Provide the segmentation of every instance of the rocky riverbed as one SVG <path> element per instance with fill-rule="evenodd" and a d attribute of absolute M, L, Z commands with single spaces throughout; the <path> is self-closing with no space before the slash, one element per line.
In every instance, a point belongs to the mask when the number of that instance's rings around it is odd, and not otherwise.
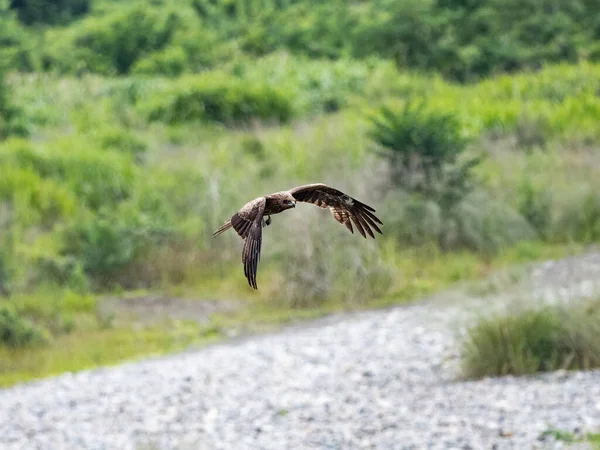
<path fill-rule="evenodd" d="M 253 337 L 192 352 L 57 377 L 0 390 L 0 449 L 32 449 L 161 449 L 509 449 L 566 448 L 565 442 L 551 438 L 550 429 L 573 433 L 600 432 L 600 371 L 572 373 L 559 372 L 522 378 L 509 377 L 460 382 L 457 339 L 475 315 L 487 313 L 512 301 L 571 301 L 596 295 L 600 290 L 600 253 L 540 264 L 525 272 L 511 287 L 491 289 L 487 294 L 450 293 L 411 305 L 383 310 L 336 316 L 288 328 L 278 333 Z"/>

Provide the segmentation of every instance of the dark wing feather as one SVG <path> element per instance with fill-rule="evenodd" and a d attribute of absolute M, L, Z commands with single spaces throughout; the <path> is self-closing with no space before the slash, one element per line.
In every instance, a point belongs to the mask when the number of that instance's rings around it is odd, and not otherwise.
<path fill-rule="evenodd" d="M 257 289 L 256 275 L 260 254 L 262 238 L 262 220 L 266 205 L 266 201 L 265 197 L 260 197 L 251 201 L 246 204 L 218 229 L 213 234 L 214 238 L 230 228 L 233 228 L 244 241 L 242 252 L 242 260 L 244 267 L 244 273 L 248 280 L 248 283 L 255 289 Z"/>
<path fill-rule="evenodd" d="M 250 231 L 253 224 L 258 218 L 259 222 L 262 218 L 264 211 L 266 201 L 264 197 L 259 197 L 247 203 L 237 212 L 230 218 L 231 225 L 237 233 L 242 239 L 245 239 Z"/>
<path fill-rule="evenodd" d="M 244 239 L 247 235 L 254 220 L 261 202 L 265 201 L 264 197 L 260 197 L 247 203 L 227 221 L 213 233 L 213 237 L 216 237 L 233 227 L 240 237 Z"/>
<path fill-rule="evenodd" d="M 366 238 L 366 234 L 374 238 L 373 230 L 383 234 L 377 224 L 383 224 L 374 213 L 375 209 L 359 201 L 336 189 L 324 184 L 319 183 L 300 186 L 293 188 L 289 192 L 297 201 L 311 203 L 322 208 L 329 208 L 335 220 L 344 225 L 353 233 L 352 222 L 362 236 Z"/>
<path fill-rule="evenodd" d="M 266 201 L 263 197 L 262 200 L 254 205 L 253 212 L 253 218 L 251 222 L 248 216 L 240 222 L 241 229 L 244 235 L 242 236 L 245 240 L 242 252 L 242 260 L 244 267 L 244 273 L 250 286 L 257 290 L 257 283 L 256 279 L 258 264 L 260 259 L 260 255 L 262 239 L 262 220 L 265 207 Z M 232 225 L 235 227 L 233 220 Z"/>

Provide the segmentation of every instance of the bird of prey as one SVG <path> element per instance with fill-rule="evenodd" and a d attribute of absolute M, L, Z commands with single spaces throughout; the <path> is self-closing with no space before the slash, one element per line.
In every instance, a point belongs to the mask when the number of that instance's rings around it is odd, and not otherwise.
<path fill-rule="evenodd" d="M 334 219 L 347 227 L 350 232 L 354 233 L 352 221 L 362 236 L 366 238 L 366 234 L 374 238 L 373 229 L 382 234 L 377 224 L 384 225 L 374 213 L 375 209 L 330 186 L 320 183 L 297 186 L 287 191 L 282 191 L 259 197 L 247 203 L 219 228 L 213 234 L 213 238 L 221 234 L 232 227 L 244 241 L 242 253 L 242 262 L 244 266 L 244 273 L 250 286 L 257 290 L 256 277 L 261 248 L 262 236 L 262 228 L 271 224 L 271 216 L 295 207 L 297 201 L 311 203 L 322 208 L 329 208 Z"/>

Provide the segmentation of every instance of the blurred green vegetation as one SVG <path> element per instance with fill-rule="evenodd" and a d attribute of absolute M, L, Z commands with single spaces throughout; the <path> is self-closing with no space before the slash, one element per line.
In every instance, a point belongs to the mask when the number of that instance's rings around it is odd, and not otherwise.
<path fill-rule="evenodd" d="M 600 330 L 599 326 L 600 302 L 596 301 L 571 305 L 553 305 L 484 318 L 469 329 L 463 342 L 464 368 L 465 377 L 476 378 L 488 376 L 517 375 L 531 374 L 542 371 L 565 370 L 587 370 L 600 367 Z"/>
<path fill-rule="evenodd" d="M 19 70 L 58 70 L 62 72 L 91 71 L 106 74 L 120 74 L 152 70 L 169 75 L 211 67 L 225 60 L 261 56 L 281 49 L 312 58 L 339 59 L 349 56 L 368 59 L 375 55 L 393 61 L 399 67 L 438 72 L 455 80 L 468 81 L 499 72 L 538 68 L 548 62 L 595 60 L 600 56 L 598 42 L 600 22 L 594 0 L 552 1 L 488 0 L 480 1 L 458 0 L 397 0 L 355 1 L 331 0 L 320 2 L 309 0 L 158 0 L 151 2 L 134 1 L 125 3 L 106 0 L 4 0 L 5 6 L 19 21 L 11 29 L 2 31 L 19 42 L 14 61 Z"/>
<path fill-rule="evenodd" d="M 205 327 L 218 330 L 251 320 L 279 322 L 303 314 L 310 316 L 338 309 L 390 304 L 424 295 L 460 280 L 483 277 L 496 267 L 556 255 L 600 240 L 600 178 L 597 149 L 600 113 L 600 20 L 593 2 L 406 1 L 212 0 L 168 0 L 121 2 L 106 0 L 0 0 L 0 307 L 16 328 L 0 333 L 7 353 L 25 345 L 0 368 L 0 379 L 13 380 L 25 373 L 45 373 L 34 361 L 47 361 L 47 372 L 72 367 L 65 349 L 88 338 L 99 346 L 97 358 L 82 365 L 115 361 L 107 346 L 124 339 L 122 358 L 150 350 L 166 350 L 203 338 Z M 210 233 L 250 198 L 301 184 L 320 181 L 331 184 L 375 207 L 384 224 L 384 235 L 366 242 L 348 233 L 323 212 L 309 206 L 275 218 L 265 237 L 257 292 L 249 292 L 240 266 L 240 239 L 232 233 L 213 240 Z M 221 300 L 239 299 L 238 312 L 195 326 L 168 325 L 140 330 L 101 312 L 102 298 L 134 290 Z M 175 338 L 154 340 L 161 331 Z M 145 346 L 137 341 L 145 336 L 154 343 Z"/>

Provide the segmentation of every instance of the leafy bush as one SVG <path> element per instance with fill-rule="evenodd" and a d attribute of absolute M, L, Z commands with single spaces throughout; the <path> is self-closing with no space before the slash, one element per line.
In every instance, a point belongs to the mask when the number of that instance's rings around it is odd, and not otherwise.
<path fill-rule="evenodd" d="M 249 83 L 255 83 L 255 80 L 264 80 L 273 86 L 277 86 L 294 98 L 295 109 L 298 114 L 307 115 L 337 111 L 348 105 L 350 99 L 363 93 L 368 82 L 370 73 L 378 68 L 380 64 L 374 64 L 375 68 L 372 70 L 361 61 L 350 59 L 342 59 L 334 62 L 325 60 L 311 60 L 307 58 L 292 57 L 288 52 L 279 52 L 254 60 L 245 60 L 232 64 L 229 69 L 230 73 Z"/>
<path fill-rule="evenodd" d="M 415 107 L 409 103 L 401 110 L 396 112 L 386 107 L 382 107 L 380 115 L 373 120 L 373 128 L 370 135 L 380 149 L 379 154 L 389 162 L 392 184 L 408 191 L 422 194 L 433 199 L 440 199 L 442 208 L 448 208 L 464 197 L 470 188 L 471 169 L 479 163 L 479 158 L 472 158 L 462 162 L 457 161 L 459 157 L 466 149 L 467 141 L 463 136 L 460 122 L 455 114 L 436 112 L 427 112 L 424 103 Z"/>
<path fill-rule="evenodd" d="M 66 184 L 79 199 L 89 208 L 98 209 L 105 205 L 115 204 L 127 198 L 131 192 L 135 176 L 135 170 L 129 158 L 125 158 L 113 152 L 67 152 L 57 144 L 55 149 L 40 150 L 24 142 L 16 141 L 5 151 L 0 150 L 0 161 L 7 163 L 12 160 L 22 169 L 28 169 L 39 175 L 41 179 L 50 179 L 59 181 Z"/>
<path fill-rule="evenodd" d="M 562 369 L 588 369 L 600 367 L 600 301 L 595 301 L 588 304 L 556 305 L 495 316 L 481 319 L 469 329 L 462 345 L 464 361 L 463 369 L 466 376 L 473 378 L 488 376 L 519 375 Z"/>
<path fill-rule="evenodd" d="M 140 106 L 147 114 L 150 120 L 158 120 L 173 123 L 195 120 L 207 120 L 220 122 L 230 125 L 248 123 L 253 120 L 273 120 L 286 123 L 293 115 L 292 100 L 284 93 L 264 82 L 256 83 L 250 83 L 223 73 L 212 73 L 207 75 L 182 78 L 176 85 L 164 92 L 157 93 Z"/>
<path fill-rule="evenodd" d="M 10 8 L 17 11 L 18 19 L 25 24 L 30 25 L 37 23 L 52 24 L 63 24 L 67 23 L 71 20 L 87 13 L 90 9 L 91 0 L 10 0 Z"/>
<path fill-rule="evenodd" d="M 359 20 L 345 2 L 338 0 L 331 0 L 327 2 L 293 2 L 279 10 L 273 9 L 265 14 L 256 14 L 252 19 L 251 26 L 242 27 L 240 31 L 243 49 L 254 54 L 265 54 L 277 49 L 285 48 L 296 54 L 301 54 L 313 58 L 322 58 L 333 59 L 341 57 L 351 52 L 352 34 Z"/>
<path fill-rule="evenodd" d="M 47 343 L 49 335 L 46 330 L 36 325 L 18 313 L 16 309 L 11 304 L 0 304 L 0 344 L 10 348 L 16 348 L 27 347 Z"/>
<path fill-rule="evenodd" d="M 61 255 L 70 258 L 79 263 L 85 272 L 96 282 L 97 286 L 105 287 L 117 282 L 119 272 L 135 261 L 138 256 L 152 246 L 161 245 L 170 234 L 170 230 L 161 222 L 156 212 L 146 214 L 138 208 L 133 210 L 124 207 L 110 215 L 100 215 L 86 221 L 79 222 L 64 231 Z M 129 285 L 135 285 L 137 280 L 129 280 Z"/>
<path fill-rule="evenodd" d="M 49 228 L 58 220 L 68 215 L 76 209 L 77 201 L 76 195 L 63 185 L 54 180 L 44 179 L 37 173 L 29 168 L 22 169 L 15 165 L 4 163 L 0 165 L 0 201 L 5 200 L 12 210 L 12 221 L 22 226 L 42 225 Z"/>
<path fill-rule="evenodd" d="M 46 55 L 46 65 L 69 71 L 89 71 L 106 74 L 127 74 L 138 60 L 156 51 L 162 50 L 169 44 L 179 24 L 179 17 L 174 13 L 165 14 L 157 9 L 139 5 L 135 5 L 114 14 L 86 19 L 72 29 L 69 38 L 62 42 L 53 43 Z"/>
<path fill-rule="evenodd" d="M 117 151 L 132 156 L 135 161 L 142 162 L 148 147 L 145 141 L 141 139 L 133 133 L 121 128 L 115 127 L 107 129 L 100 133 L 100 146 L 104 149 Z"/>
<path fill-rule="evenodd" d="M 188 55 L 182 47 L 174 46 L 170 46 L 160 51 L 155 52 L 144 58 L 137 60 L 131 70 L 132 74 L 141 75 L 158 75 L 177 76 L 183 73 L 188 68 Z"/>

